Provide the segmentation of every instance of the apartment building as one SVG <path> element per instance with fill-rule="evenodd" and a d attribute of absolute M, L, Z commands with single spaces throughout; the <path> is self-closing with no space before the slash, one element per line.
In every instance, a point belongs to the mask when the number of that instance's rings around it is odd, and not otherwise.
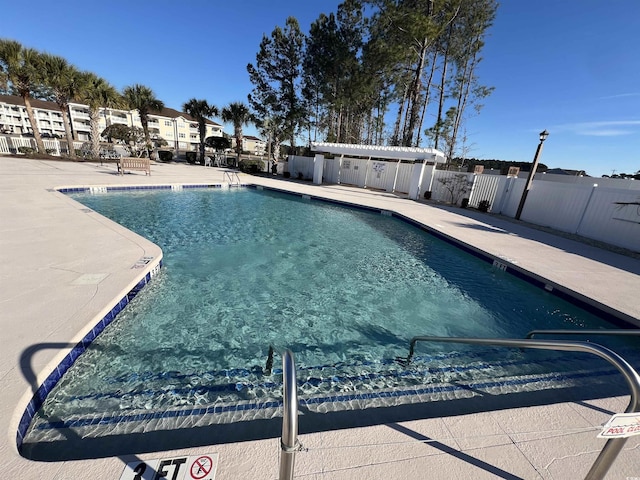
<path fill-rule="evenodd" d="M 242 151 L 246 152 L 251 154 L 260 156 L 265 155 L 266 147 L 266 142 L 263 140 L 257 137 L 249 135 L 243 135 L 242 144 Z M 236 149 L 235 148 L 236 142 L 234 137 L 232 137 L 232 148 Z"/>
<path fill-rule="evenodd" d="M 148 124 L 150 135 L 166 140 L 170 148 L 183 151 L 197 150 L 199 145 L 198 121 L 186 113 L 169 108 L 163 108 L 162 111 L 150 113 Z M 18 96 L 0 95 L 0 133 L 12 135 L 28 135 L 33 132 L 26 111 L 23 99 Z M 43 136 L 57 136 L 64 139 L 65 133 L 60 107 L 54 102 L 32 99 L 31 102 L 39 129 Z M 74 141 L 89 141 L 91 128 L 89 116 L 89 106 L 77 103 L 69 103 L 69 115 Z M 99 131 L 103 131 L 108 125 L 120 124 L 142 128 L 138 111 L 107 108 L 100 108 Z M 205 138 L 211 136 L 223 136 L 223 126 L 207 119 Z"/>

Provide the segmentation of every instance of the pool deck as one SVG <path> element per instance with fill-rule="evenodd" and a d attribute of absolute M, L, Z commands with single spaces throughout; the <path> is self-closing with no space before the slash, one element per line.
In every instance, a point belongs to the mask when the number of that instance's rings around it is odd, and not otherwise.
<path fill-rule="evenodd" d="M 120 479 L 127 462 L 218 452 L 217 479 L 277 479 L 280 447 L 279 439 L 217 444 L 182 450 L 145 452 L 144 448 L 122 456 L 103 458 L 97 451 L 94 459 L 58 462 L 37 462 L 20 457 L 16 448 L 16 433 L 21 416 L 34 390 L 73 345 L 107 312 L 111 305 L 134 287 L 146 267 L 140 264 L 142 257 L 158 260 L 162 254 L 156 245 L 78 204 L 53 188 L 85 186 L 214 184 L 224 182 L 222 169 L 180 164 L 153 164 L 151 177 L 141 172 L 118 176 L 113 165 L 33 160 L 0 156 L 0 326 L 2 346 L 0 353 L 0 427 L 2 434 L 0 449 L 3 478 L 65 480 L 83 478 L 95 480 Z M 486 479 L 582 479 L 605 442 L 595 436 L 611 414 L 624 412 L 629 396 L 613 397 L 410 421 L 300 435 L 305 449 L 297 454 L 295 478 L 314 480 L 363 479 Z M 518 270 L 524 270 L 554 288 L 567 289 L 583 301 L 640 324 L 640 261 L 476 211 L 425 204 L 387 193 L 336 185 L 315 186 L 310 183 L 239 174 L 243 182 L 318 197 L 393 211 L 491 256 Z M 606 478 L 626 480 L 640 477 L 640 436 L 630 437 Z"/>

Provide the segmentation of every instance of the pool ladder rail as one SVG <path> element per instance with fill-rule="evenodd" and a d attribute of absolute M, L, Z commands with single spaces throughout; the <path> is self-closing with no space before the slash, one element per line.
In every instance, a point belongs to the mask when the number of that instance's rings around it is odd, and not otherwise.
<path fill-rule="evenodd" d="M 239 187 L 241 186 L 241 182 L 238 173 L 234 171 L 228 171 L 228 170 L 224 172 L 223 177 L 227 182 L 230 187 L 233 186 Z"/>
<path fill-rule="evenodd" d="M 418 336 L 411 339 L 409 354 L 406 358 L 400 357 L 395 359 L 405 367 L 409 365 L 412 359 L 416 343 L 421 342 L 448 343 L 458 343 L 523 348 L 590 353 L 604 359 L 617 368 L 623 375 L 630 389 L 630 401 L 624 413 L 635 413 L 640 411 L 640 376 L 628 362 L 618 354 L 603 346 L 585 341 L 542 340 L 529 338 L 524 339 L 469 338 Z M 625 444 L 627 438 L 609 438 L 584 479 L 587 480 L 599 480 L 603 479 Z M 528 335 L 549 334 L 571 334 L 581 331 L 563 330 L 534 330 Z M 597 334 L 602 334 L 604 330 L 596 330 Z M 593 334 L 591 330 L 581 332 Z M 635 330 L 629 330 L 626 332 L 635 332 Z"/>
<path fill-rule="evenodd" d="M 624 413 L 640 412 L 640 376 L 628 362 L 618 354 L 603 346 L 585 341 L 569 341 L 532 339 L 532 335 L 551 334 L 559 334 L 624 335 L 625 330 L 616 330 L 617 334 L 612 330 L 536 330 L 529 332 L 526 339 L 512 339 L 416 336 L 410 342 L 409 356 L 395 359 L 405 367 L 410 364 L 414 354 L 415 345 L 419 342 L 448 343 L 459 343 L 510 347 L 587 353 L 595 355 L 607 361 L 621 372 L 630 389 L 630 401 Z M 297 438 L 298 432 L 298 405 L 296 371 L 293 353 L 287 349 L 282 355 L 283 369 L 283 422 L 281 440 L 280 473 L 279 480 L 292 480 L 294 475 L 295 453 L 302 448 Z M 584 480 L 599 480 L 603 479 L 625 444 L 627 438 L 608 439 L 586 476 Z M 273 348 L 270 347 L 265 371 L 266 375 L 271 373 L 273 362 Z M 640 330 L 626 330 L 626 334 L 637 335 Z"/>

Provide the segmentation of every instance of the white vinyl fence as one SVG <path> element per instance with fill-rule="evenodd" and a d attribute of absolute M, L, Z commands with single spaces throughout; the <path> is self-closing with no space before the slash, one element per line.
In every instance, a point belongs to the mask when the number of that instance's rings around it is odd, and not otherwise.
<path fill-rule="evenodd" d="M 21 154 L 20 149 L 22 147 L 35 149 L 36 145 L 35 138 L 15 137 L 0 136 L 0 154 Z M 43 138 L 43 143 L 46 150 L 50 155 L 58 156 L 69 153 L 67 142 L 64 140 Z M 78 141 L 74 143 L 74 150 L 81 150 L 84 142 Z"/>
<path fill-rule="evenodd" d="M 640 181 L 616 179 L 537 174 L 532 184 L 521 217 L 523 221 L 578 235 L 640 252 Z M 421 198 L 429 190 L 433 201 L 460 205 L 463 199 L 468 199 L 468 205 L 477 208 L 481 200 L 488 203 L 490 212 L 514 218 L 526 184 L 526 179 L 496 175 L 466 173 L 435 170 L 430 166 L 425 166 L 419 194 Z M 408 192 L 413 164 L 352 158 L 336 158 L 324 160 L 323 182 L 337 183 L 404 193 Z M 309 157 L 309 173 L 313 175 L 313 159 Z"/>

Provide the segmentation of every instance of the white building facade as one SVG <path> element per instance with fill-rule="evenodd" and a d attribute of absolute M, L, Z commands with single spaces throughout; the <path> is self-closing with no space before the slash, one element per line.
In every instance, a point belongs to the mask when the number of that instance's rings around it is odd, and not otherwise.
<path fill-rule="evenodd" d="M 161 111 L 149 114 L 149 132 L 152 137 L 158 137 L 166 140 L 169 148 L 184 151 L 198 150 L 200 140 L 197 120 L 183 112 L 164 107 Z M 20 96 L 0 95 L 0 134 L 11 135 L 32 135 L 32 129 L 23 100 Z M 32 99 L 31 102 L 39 131 L 45 137 L 65 138 L 65 131 L 60 107 L 54 102 Z M 88 105 L 70 102 L 68 111 L 74 140 L 82 142 L 89 141 L 91 129 Z M 127 110 L 108 108 L 100 108 L 99 131 L 103 131 L 108 125 L 121 124 L 133 127 L 142 127 L 137 110 Z M 207 119 L 205 137 L 222 136 L 223 126 Z"/>

